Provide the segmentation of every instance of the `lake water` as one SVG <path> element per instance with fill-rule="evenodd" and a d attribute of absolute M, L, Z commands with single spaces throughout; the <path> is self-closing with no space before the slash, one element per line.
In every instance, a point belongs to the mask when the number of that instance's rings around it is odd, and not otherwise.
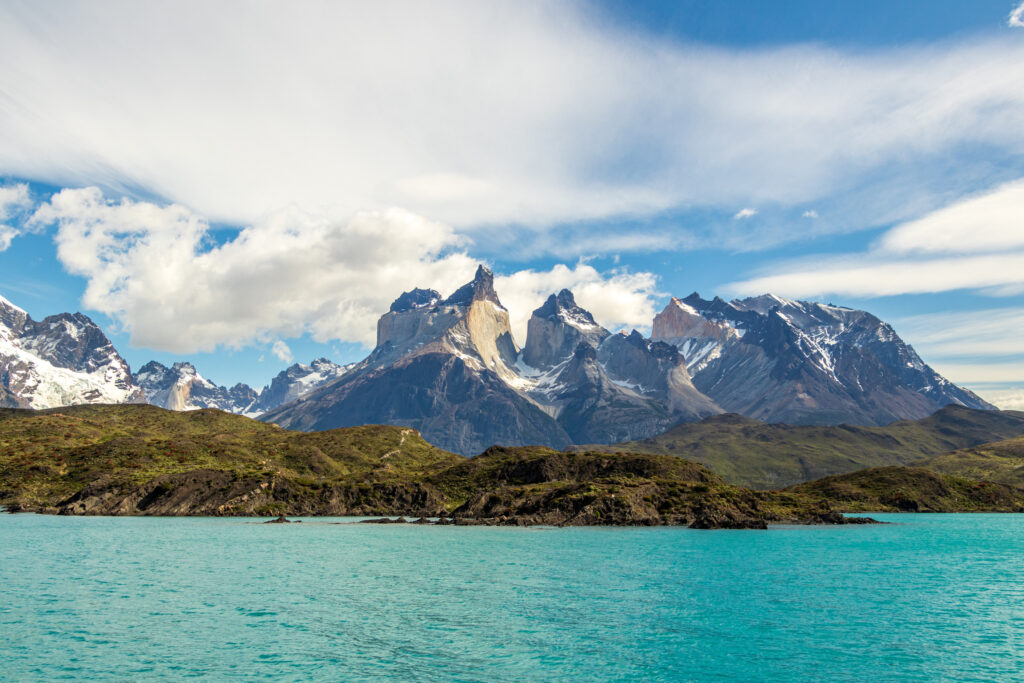
<path fill-rule="evenodd" d="M 299 525 L 263 525 L 242 518 L 79 518 L 0 514 L 0 678 L 5 680 L 235 678 L 342 680 L 929 680 L 1024 680 L 1024 515 L 878 515 L 897 524 L 841 527 L 779 527 L 764 531 L 592 528 L 550 529 L 336 525 L 313 519 Z"/>

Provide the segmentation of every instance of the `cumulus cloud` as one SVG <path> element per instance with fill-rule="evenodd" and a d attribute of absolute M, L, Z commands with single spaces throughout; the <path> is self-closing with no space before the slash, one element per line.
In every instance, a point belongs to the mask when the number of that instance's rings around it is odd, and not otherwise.
<path fill-rule="evenodd" d="M 287 344 L 284 341 L 278 340 L 273 343 L 271 351 L 281 362 L 290 363 L 293 359 L 293 355 Z"/>
<path fill-rule="evenodd" d="M 756 209 L 750 208 L 743 208 L 732 217 L 736 220 L 740 220 L 750 218 L 754 216 L 758 213 Z"/>
<path fill-rule="evenodd" d="M 292 359 L 284 339 L 310 333 L 316 341 L 343 340 L 373 345 L 377 319 L 400 293 L 416 286 L 431 287 L 448 294 L 472 278 L 477 262 L 466 252 L 467 242 L 448 226 L 399 209 L 361 211 L 347 217 L 311 214 L 292 208 L 272 213 L 227 240 L 213 232 L 207 219 L 181 205 L 107 199 L 97 187 L 62 190 L 38 208 L 29 223 L 35 228 L 56 224 L 57 257 L 70 273 L 87 278 L 83 306 L 112 316 L 130 333 L 132 345 L 180 353 L 212 350 L 221 345 L 238 347 L 253 343 L 273 343 L 272 352 L 285 363 Z M 556 266 L 549 271 L 525 271 L 498 279 L 499 293 L 514 312 L 520 329 L 525 329 L 524 317 L 550 292 L 572 286 L 606 324 L 641 324 L 650 317 L 654 278 L 648 273 L 634 274 L 618 271 L 605 275 L 582 263 L 574 267 Z"/>
<path fill-rule="evenodd" d="M 30 207 L 31 202 L 27 184 L 0 185 L 0 252 L 7 250 L 13 239 L 24 231 L 24 226 L 16 227 L 8 222 Z"/>
<path fill-rule="evenodd" d="M 906 48 L 845 51 L 810 44 L 737 51 L 673 43 L 627 32 L 592 17 L 593 5 L 572 2 L 375 2 L 357 6 L 331 2 L 261 5 L 235 0 L 167 4 L 117 0 L 98 7 L 69 1 L 0 4 L 0 123 L 0 173 L 63 184 L 141 188 L 217 220 L 251 225 L 267 213 L 294 202 L 315 211 L 341 203 L 339 214 L 401 206 L 457 227 L 520 224 L 541 228 L 562 221 L 645 215 L 678 207 L 800 206 L 827 196 L 851 197 L 849 212 L 857 218 L 820 226 L 819 230 L 848 230 L 906 212 L 921 202 L 933 206 L 935 189 L 961 191 L 980 176 L 1019 166 L 1024 147 L 1024 89 L 1019 86 L 1024 44 L 1006 36 Z M 906 185 L 900 192 L 882 193 L 897 180 Z"/>
<path fill-rule="evenodd" d="M 816 210 L 807 210 L 803 212 L 802 217 L 811 219 L 815 219 L 819 217 L 819 215 Z"/>
<path fill-rule="evenodd" d="M 131 334 L 132 345 L 182 353 L 211 350 L 219 345 L 238 346 L 273 336 L 292 337 L 308 331 L 318 340 L 339 339 L 373 343 L 376 318 L 399 293 L 417 283 L 449 290 L 471 277 L 476 263 L 461 249 L 462 241 L 449 227 L 398 209 L 359 212 L 346 219 L 308 214 L 293 208 L 273 213 L 222 244 L 216 243 L 207 220 L 182 206 L 107 200 L 97 188 L 63 190 L 37 210 L 31 221 L 40 225 L 56 224 L 57 256 L 68 271 L 88 279 L 82 304 L 118 319 Z"/>
<path fill-rule="evenodd" d="M 756 294 L 768 291 L 783 295 L 805 297 L 832 294 L 867 297 L 917 293 L 931 293 L 967 289 L 998 295 L 1017 294 L 1024 290 L 1024 232 L 1021 221 L 1024 214 L 1024 180 L 1005 184 L 978 196 L 970 197 L 889 230 L 866 253 L 819 257 L 772 265 L 766 274 L 729 285 L 729 289 L 740 294 Z"/>
<path fill-rule="evenodd" d="M 646 329 L 650 327 L 655 313 L 655 300 L 658 295 L 656 277 L 648 272 L 633 272 L 617 270 L 605 275 L 589 265 L 581 262 L 571 268 L 561 263 L 546 271 L 522 270 L 509 275 L 496 277 L 495 287 L 503 304 L 509 310 L 514 339 L 521 344 L 525 342 L 527 325 L 530 315 L 552 294 L 564 289 L 571 289 L 578 304 L 592 313 L 597 321 L 606 327 L 615 330 L 621 327 Z"/>
<path fill-rule="evenodd" d="M 1012 11 L 1008 18 L 1008 26 L 1013 27 L 1024 27 L 1024 3 L 1022 3 Z"/>

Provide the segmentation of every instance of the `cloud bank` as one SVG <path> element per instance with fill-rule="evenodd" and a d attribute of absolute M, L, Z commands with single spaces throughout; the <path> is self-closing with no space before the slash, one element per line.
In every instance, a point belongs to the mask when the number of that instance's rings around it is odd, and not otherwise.
<path fill-rule="evenodd" d="M 736 206 L 800 206 L 828 196 L 846 198 L 814 230 L 841 231 L 902 219 L 1016 166 L 1024 150 L 1024 95 L 1020 75 L 1024 46 L 1017 34 L 898 49 L 843 51 L 812 44 L 738 51 L 672 43 L 612 27 L 582 2 L 379 2 L 358 4 L 312 1 L 288 5 L 242 1 L 161 3 L 117 0 L 99 5 L 60 1 L 0 4 L 0 173 L 67 186 L 99 185 L 119 191 L 140 189 L 220 221 L 247 224 L 292 203 L 316 212 L 345 214 L 401 206 L 457 228 L 514 224 L 539 229 L 563 221 L 644 215 L 690 206 L 716 207 L 731 214 Z M 779 225 L 764 241 L 794 239 L 794 231 Z"/>
<path fill-rule="evenodd" d="M 83 306 L 113 316 L 130 334 L 132 345 L 181 354 L 276 341 L 271 351 L 284 362 L 292 355 L 282 340 L 309 333 L 317 341 L 342 340 L 374 345 L 377 319 L 400 293 L 419 285 L 449 293 L 472 278 L 477 262 L 466 252 L 467 242 L 448 226 L 399 209 L 362 211 L 346 217 L 310 214 L 293 208 L 272 213 L 227 240 L 218 240 L 207 219 L 182 206 L 128 200 L 109 201 L 97 187 L 62 190 L 37 209 L 28 224 L 35 230 L 56 224 L 57 256 L 67 271 L 87 279 Z M 558 264 L 549 271 L 522 271 L 496 280 L 499 294 L 513 312 L 516 338 L 524 341 L 526 319 L 548 294 L 563 287 L 573 288 L 604 324 L 642 326 L 650 324 L 656 282 L 651 274 L 618 271 L 605 276 L 583 262 L 572 268 Z"/>
<path fill-rule="evenodd" d="M 811 297 L 831 294 L 861 297 L 944 292 L 965 289 L 1000 295 L 1024 294 L 1024 180 L 1019 180 L 932 212 L 919 219 L 898 225 L 885 233 L 869 251 L 857 254 L 819 256 L 796 263 L 783 263 L 770 266 L 767 274 L 728 285 L 728 289 L 741 295 L 752 295 L 770 291 L 784 296 Z"/>
<path fill-rule="evenodd" d="M 0 252 L 5 251 L 9 248 L 12 240 L 23 232 L 24 228 L 20 221 L 18 226 L 13 225 L 12 219 L 17 217 L 31 206 L 31 201 L 27 184 L 22 183 L 5 186 L 0 186 Z"/>

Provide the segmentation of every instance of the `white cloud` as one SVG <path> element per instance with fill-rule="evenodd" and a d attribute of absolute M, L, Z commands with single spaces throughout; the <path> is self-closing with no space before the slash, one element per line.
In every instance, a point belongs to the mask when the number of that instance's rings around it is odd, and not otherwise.
<path fill-rule="evenodd" d="M 593 17 L 590 3 L 544 2 L 312 3 L 255 5 L 242 1 L 161 3 L 120 0 L 97 6 L 69 1 L 0 4 L 0 167 L 0 173 L 62 184 L 142 188 L 213 218 L 245 224 L 292 202 L 316 211 L 338 204 L 337 216 L 399 205 L 458 227 L 518 223 L 541 227 L 559 221 L 642 215 L 682 206 L 802 205 L 827 196 L 850 198 L 847 218 L 815 229 L 848 230 L 906 216 L 913 207 L 1019 164 L 1024 148 L 1024 88 L 1019 87 L 1024 44 L 1006 36 L 906 48 L 845 51 L 810 45 L 736 51 L 670 43 L 625 32 Z M 896 180 L 905 188 L 884 196 Z M 968 152 L 984 148 L 983 162 Z"/>
<path fill-rule="evenodd" d="M 754 216 L 758 213 L 756 209 L 750 208 L 743 208 L 732 217 L 736 220 L 740 220 L 750 218 Z"/>
<path fill-rule="evenodd" d="M 812 219 L 818 219 L 819 215 L 816 210 L 807 210 L 803 212 L 802 217 Z"/>
<path fill-rule="evenodd" d="M 1024 3 L 1022 3 L 1012 11 L 1008 18 L 1008 26 L 1013 27 L 1024 27 Z"/>
<path fill-rule="evenodd" d="M 970 388 L 992 404 L 1003 410 L 1013 410 L 1024 411 L 1024 387 L 998 388 L 982 385 L 976 385 L 968 388 Z"/>
<path fill-rule="evenodd" d="M 887 232 L 879 243 L 881 250 L 893 253 L 948 253 L 956 254 L 999 251 L 1024 248 L 1024 180 L 1017 180 L 933 212 L 919 219 L 901 225 Z"/>
<path fill-rule="evenodd" d="M 268 215 L 229 240 L 217 243 L 206 219 L 180 205 L 161 206 L 145 202 L 107 200 L 98 188 L 64 189 L 38 208 L 30 223 L 34 227 L 56 224 L 57 257 L 69 272 L 87 278 L 83 306 L 115 317 L 131 335 L 132 345 L 180 353 L 211 350 L 221 345 L 237 347 L 278 338 L 271 350 L 281 361 L 291 361 L 289 348 L 280 338 L 292 338 L 308 332 L 318 341 L 343 340 L 373 346 L 377 319 L 400 293 L 417 286 L 436 288 L 446 295 L 472 278 L 477 262 L 465 252 L 465 242 L 450 227 L 399 209 L 359 212 L 346 218 L 308 214 L 293 208 Z M 496 279 L 499 295 L 515 316 L 520 341 L 530 312 L 550 293 L 570 286 L 605 324 L 645 325 L 651 321 L 654 275 L 614 271 L 606 276 L 582 262 L 573 268 L 559 265 L 546 272 L 524 271 Z"/>
<path fill-rule="evenodd" d="M 398 209 L 359 212 L 346 219 L 310 215 L 293 208 L 271 214 L 223 244 L 215 244 L 206 219 L 179 205 L 161 207 L 148 202 L 106 201 L 98 189 L 63 190 L 38 209 L 32 221 L 37 224 L 57 223 L 58 258 L 69 272 L 88 278 L 83 305 L 115 317 L 130 332 L 132 345 L 181 353 L 215 349 L 217 345 L 240 346 L 274 336 L 291 337 L 310 331 L 316 340 L 341 339 L 373 344 L 376 318 L 400 292 L 417 283 L 449 290 L 471 278 L 476 262 L 461 250 L 462 240 L 448 227 Z"/>
<path fill-rule="evenodd" d="M 615 331 L 621 327 L 646 329 L 650 327 L 655 313 L 655 297 L 659 296 L 656 279 L 652 273 L 617 270 L 607 275 L 601 273 L 591 266 L 582 262 L 571 268 L 560 263 L 547 271 L 522 270 L 507 276 L 496 276 L 495 287 L 504 306 L 509 309 L 514 339 L 521 344 L 525 343 L 527 323 L 532 312 L 552 294 L 564 289 L 571 289 L 578 304 L 591 312 L 599 323 Z"/>
<path fill-rule="evenodd" d="M 272 344 L 272 352 L 281 362 L 289 363 L 294 359 L 291 351 L 287 344 L 284 341 L 278 340 Z"/>
<path fill-rule="evenodd" d="M 0 185 L 0 252 L 7 250 L 13 239 L 24 231 L 24 227 L 18 227 L 8 224 L 10 220 L 29 208 L 31 203 L 27 184 Z"/>
<path fill-rule="evenodd" d="M 740 294 L 757 294 L 769 291 L 785 296 L 808 297 L 830 294 L 866 297 L 972 289 L 995 295 L 1019 294 L 1024 287 L 1024 182 L 1016 180 L 981 195 L 968 198 L 891 229 L 869 250 L 863 253 L 837 256 L 818 256 L 801 261 L 777 264 L 768 269 L 768 274 L 728 285 L 729 289 Z"/>
<path fill-rule="evenodd" d="M 1024 355 L 1024 308 L 1013 307 L 987 310 L 934 313 L 907 317 L 891 321 L 903 338 L 912 343 L 918 351 L 930 358 Z"/>

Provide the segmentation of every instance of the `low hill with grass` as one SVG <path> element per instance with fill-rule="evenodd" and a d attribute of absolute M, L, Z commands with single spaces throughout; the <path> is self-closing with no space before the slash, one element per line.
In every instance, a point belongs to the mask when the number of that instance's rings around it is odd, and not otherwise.
<path fill-rule="evenodd" d="M 899 421 L 883 427 L 840 426 L 798 426 L 764 423 L 734 414 L 715 416 L 696 423 L 680 424 L 658 437 L 608 446 L 585 446 L 586 449 L 613 452 L 633 452 L 676 456 L 706 465 L 731 483 L 761 489 L 781 488 L 831 475 L 873 467 L 910 464 L 925 458 L 990 442 L 1024 435 L 1024 413 L 1011 411 L 983 411 L 948 405 L 925 419 Z"/>
<path fill-rule="evenodd" d="M 822 501 L 846 512 L 1024 512 L 1024 489 L 999 483 L 941 474 L 922 467 L 892 466 L 866 469 L 851 473 L 832 476 L 791 487 L 786 491 Z"/>
<path fill-rule="evenodd" d="M 942 454 L 922 460 L 914 464 L 944 474 L 995 482 L 1024 488 L 1024 436 Z"/>
<path fill-rule="evenodd" d="M 918 499 L 920 509 L 1014 509 L 1021 491 L 1007 487 L 992 489 L 957 483 L 953 493 L 925 499 L 920 491 L 929 491 L 927 477 L 948 480 L 925 470 L 909 470 L 896 482 L 887 469 L 870 471 L 854 483 L 814 483 L 783 491 L 750 490 L 730 483 L 703 465 L 674 456 L 590 451 L 559 451 L 540 447 L 492 448 L 471 459 L 437 449 L 410 428 L 374 425 L 309 433 L 295 432 L 216 410 L 175 412 L 143 405 L 73 407 L 43 411 L 0 410 L 0 503 L 10 510 L 82 515 L 407 515 L 450 518 L 460 523 L 535 525 L 686 525 L 699 528 L 763 528 L 770 523 L 845 523 L 841 510 L 904 509 L 889 500 Z"/>
<path fill-rule="evenodd" d="M 562 452 L 544 448 L 492 448 L 470 460 L 433 447 L 411 428 L 368 426 L 309 433 L 295 432 L 216 410 L 175 412 L 144 405 L 74 407 L 42 411 L 0 410 L 0 503 L 11 509 L 66 514 L 145 515 L 411 515 L 452 517 L 465 522 L 509 524 L 684 524 L 702 527 L 762 527 L 769 522 L 842 522 L 826 503 L 787 493 L 754 492 L 728 484 L 705 467 L 675 457 Z"/>

